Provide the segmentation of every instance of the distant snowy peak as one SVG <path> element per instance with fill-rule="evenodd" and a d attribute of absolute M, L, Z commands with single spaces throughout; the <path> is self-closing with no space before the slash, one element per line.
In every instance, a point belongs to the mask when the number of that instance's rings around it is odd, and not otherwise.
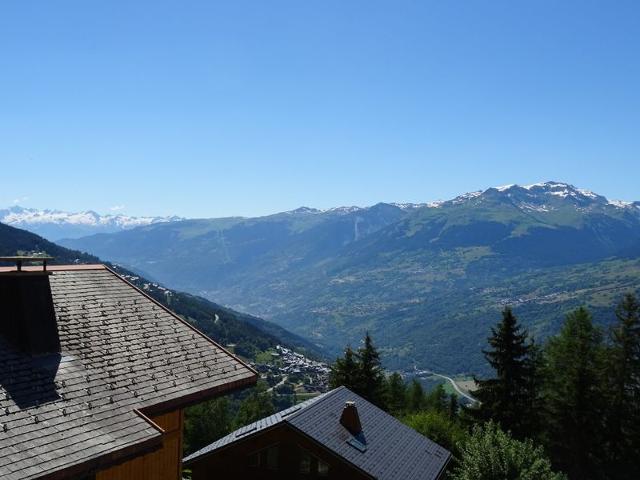
<path fill-rule="evenodd" d="M 489 188 L 484 191 L 473 192 L 461 195 L 445 203 L 460 204 L 472 201 L 481 201 L 491 198 L 504 198 L 523 209 L 542 212 L 551 211 L 568 202 L 578 208 L 603 207 L 611 206 L 624 209 L 636 209 L 640 202 L 610 201 L 605 197 L 589 190 L 578 188 L 569 183 L 551 181 L 521 186 L 516 184 L 512 184 Z"/>
<path fill-rule="evenodd" d="M 66 212 L 57 210 L 25 208 L 17 206 L 4 209 L 0 209 L 0 222 L 19 228 L 26 229 L 53 241 L 63 238 L 75 238 L 96 233 L 109 233 L 157 223 L 182 220 L 182 217 L 172 216 L 165 217 L 153 216 L 136 217 L 119 214 L 110 214 L 102 215 L 93 211 L 73 212 Z"/>
<path fill-rule="evenodd" d="M 65 212 L 57 210 L 41 210 L 19 207 L 12 207 L 0 211 L 0 222 L 12 225 L 39 224 L 43 224 L 48 223 L 93 226 L 115 226 L 124 229 L 156 223 L 180 220 L 181 218 L 176 216 L 164 217 L 153 217 L 149 216 L 141 217 L 134 217 L 120 214 L 114 215 L 101 215 L 93 211 L 75 212 Z"/>
<path fill-rule="evenodd" d="M 473 192 L 470 192 L 460 195 L 452 200 L 448 201 L 451 203 L 455 204 L 459 204 L 466 203 L 467 201 L 475 199 L 481 196 L 484 193 L 481 191 L 477 191 Z"/>
<path fill-rule="evenodd" d="M 440 205 L 440 202 L 420 203 L 396 203 L 394 202 L 389 204 L 391 205 L 401 209 L 402 210 L 413 210 L 425 207 L 436 206 L 436 204 Z"/>
<path fill-rule="evenodd" d="M 364 208 L 356 206 L 344 206 L 340 207 L 335 207 L 320 211 L 323 213 L 331 213 L 344 214 L 348 214 L 363 210 Z"/>
<path fill-rule="evenodd" d="M 284 212 L 286 214 L 313 214 L 322 213 L 322 210 L 316 209 L 317 208 L 304 207 L 304 206 L 296 209 Z"/>
<path fill-rule="evenodd" d="M 541 193 L 556 196 L 562 198 L 572 197 L 576 198 L 579 197 L 597 200 L 602 200 L 606 201 L 605 197 L 596 194 L 589 190 L 577 188 L 569 184 L 557 182 L 546 182 L 544 183 L 540 183 L 529 185 L 522 187 L 528 191 L 536 193 Z M 516 184 L 514 187 L 518 187 Z"/>

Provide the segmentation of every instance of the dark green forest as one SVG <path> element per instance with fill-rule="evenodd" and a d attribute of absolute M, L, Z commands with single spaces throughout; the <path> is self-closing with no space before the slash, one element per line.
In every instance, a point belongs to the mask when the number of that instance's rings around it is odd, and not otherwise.
<path fill-rule="evenodd" d="M 615 309 L 616 322 L 606 330 L 595 325 L 588 309 L 580 307 L 566 315 L 559 333 L 538 345 L 508 307 L 503 310 L 501 319 L 491 330 L 483 353 L 492 370 L 492 375 L 476 380 L 475 403 L 461 407 L 455 397 L 448 397 L 440 386 L 426 395 L 417 379 L 406 383 L 399 374 L 384 375 L 377 352 L 368 334 L 362 347 L 355 351 L 348 346 L 332 367 L 331 386 L 345 385 L 389 412 L 428 437 L 449 449 L 454 456 L 448 470 L 449 478 L 460 480 L 526 479 L 629 480 L 637 477 L 635 462 L 640 446 L 640 304 L 634 294 L 626 294 Z"/>

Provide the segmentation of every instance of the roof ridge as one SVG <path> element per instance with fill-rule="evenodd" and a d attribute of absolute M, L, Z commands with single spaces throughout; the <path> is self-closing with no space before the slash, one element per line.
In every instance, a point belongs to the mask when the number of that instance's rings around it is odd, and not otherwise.
<path fill-rule="evenodd" d="M 220 447 L 210 448 L 223 440 L 229 438 L 233 440 L 238 439 L 237 434 L 243 430 L 245 433 L 242 438 L 248 438 L 259 432 L 272 427 L 277 424 L 284 423 L 291 425 L 289 421 L 301 413 L 307 411 L 316 404 L 329 397 L 346 388 L 347 387 L 341 386 L 334 389 L 311 398 L 300 403 L 286 408 L 248 424 L 242 426 L 230 432 L 205 446 L 185 457 L 182 461 L 187 462 L 193 458 L 208 454 Z M 275 419 L 266 428 L 258 428 L 266 419 Z M 286 412 L 293 410 L 290 414 Z"/>
<path fill-rule="evenodd" d="M 347 388 L 343 385 L 342 385 L 334 389 L 312 398 L 305 401 L 300 404 L 301 408 L 290 415 L 287 415 L 286 422 L 302 413 L 303 411 L 307 411 L 324 400 L 330 397 L 340 391 Z M 304 407 L 301 406 L 307 403 Z"/>

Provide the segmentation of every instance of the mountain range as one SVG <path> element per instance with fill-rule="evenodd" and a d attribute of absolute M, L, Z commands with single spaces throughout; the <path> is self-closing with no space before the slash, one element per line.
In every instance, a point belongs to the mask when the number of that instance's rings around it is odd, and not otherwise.
<path fill-rule="evenodd" d="M 252 360 L 255 355 L 277 345 L 283 345 L 316 358 L 322 358 L 324 354 L 310 343 L 278 326 L 262 319 L 228 309 L 203 298 L 171 289 L 133 273 L 120 266 L 105 262 L 94 256 L 61 247 L 35 234 L 0 223 L 0 256 L 12 256 L 18 254 L 46 254 L 54 257 L 53 264 L 72 264 L 105 263 L 120 275 L 158 301 L 168 307 L 215 340 L 224 345 L 233 344 L 236 353 Z"/>
<path fill-rule="evenodd" d="M 26 229 L 51 241 L 55 241 L 62 238 L 76 238 L 97 233 L 112 233 L 144 225 L 181 220 L 178 216 L 161 217 L 146 216 L 142 217 L 134 217 L 120 214 L 102 215 L 92 211 L 87 211 L 70 213 L 58 210 L 43 210 L 13 206 L 5 209 L 0 209 L 0 222 L 18 228 Z"/>
<path fill-rule="evenodd" d="M 624 291 L 636 290 L 640 284 L 640 202 L 613 202 L 601 195 L 557 181 L 525 186 L 511 185 L 464 194 L 447 201 L 413 205 L 381 203 L 367 208 L 347 207 L 325 210 L 304 208 L 259 218 L 194 219 L 152 224 L 118 232 L 61 241 L 63 245 L 112 260 L 154 279 L 270 320 L 334 353 L 369 331 L 380 346 L 387 366 L 400 369 L 425 368 L 451 373 L 481 372 L 485 365 L 480 352 L 502 306 L 510 304 L 535 336 L 540 338 L 556 332 L 567 310 L 583 304 L 590 306 L 598 322 L 605 324 L 612 318 L 611 307 Z"/>

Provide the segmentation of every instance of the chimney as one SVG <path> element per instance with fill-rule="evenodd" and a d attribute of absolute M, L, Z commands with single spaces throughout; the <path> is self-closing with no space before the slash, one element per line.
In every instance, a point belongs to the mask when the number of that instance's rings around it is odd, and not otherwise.
<path fill-rule="evenodd" d="M 355 436 L 359 434 L 362 430 L 362 429 L 357 409 L 354 401 L 347 401 L 345 405 L 340 418 L 340 422 L 351 434 Z"/>
<path fill-rule="evenodd" d="M 16 263 L 17 269 L 0 273 L 0 334 L 9 342 L 22 351 L 33 356 L 60 352 L 60 344 L 55 313 L 49 279 L 50 274 L 46 269 L 46 263 L 51 257 L 0 257 L 0 261 Z M 36 270 L 30 269 L 26 271 L 22 269 L 22 262 L 43 262 L 42 270 Z"/>

